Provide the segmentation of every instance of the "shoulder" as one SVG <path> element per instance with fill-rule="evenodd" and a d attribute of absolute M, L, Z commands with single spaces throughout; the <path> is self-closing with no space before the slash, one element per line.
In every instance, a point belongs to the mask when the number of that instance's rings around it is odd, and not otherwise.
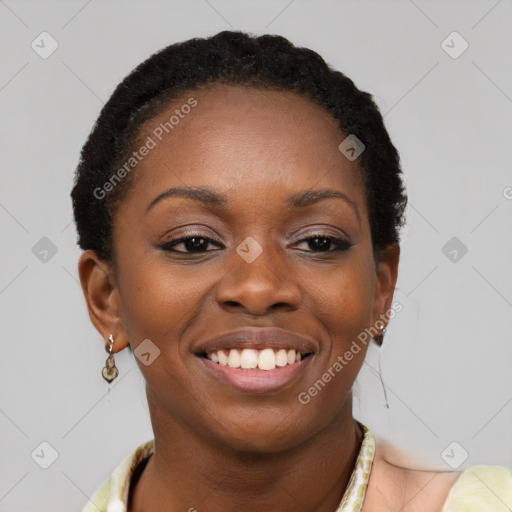
<path fill-rule="evenodd" d="M 476 465 L 466 469 L 461 473 L 451 489 L 442 509 L 441 512 L 479 512 L 483 510 L 502 511 L 507 511 L 512 509 L 512 471 L 508 468 L 503 466 L 481 465 Z"/>
<path fill-rule="evenodd" d="M 409 454 L 400 452 L 396 447 L 377 442 L 367 493 L 364 504 L 363 511 L 389 512 L 403 509 L 418 512 L 506 512 L 512 510 L 512 471 L 505 466 L 482 465 L 472 466 L 460 472 L 426 471 L 419 469 L 421 465 L 413 462 Z"/>
<path fill-rule="evenodd" d="M 140 445 L 120 462 L 115 468 L 112 473 L 93 494 L 86 505 L 81 512 L 106 512 L 112 510 L 119 512 L 126 512 L 126 508 L 130 481 L 131 477 L 139 463 L 140 463 L 154 453 L 154 438 Z"/>

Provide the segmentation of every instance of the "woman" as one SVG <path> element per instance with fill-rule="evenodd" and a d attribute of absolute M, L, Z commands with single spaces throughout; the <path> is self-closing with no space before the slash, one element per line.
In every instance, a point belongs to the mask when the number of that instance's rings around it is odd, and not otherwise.
<path fill-rule="evenodd" d="M 98 510 L 140 512 L 255 510 L 288 511 L 413 511 L 496 510 L 512 497 L 512 474 L 504 467 L 478 466 L 459 474 L 414 471 L 387 463 L 367 427 L 352 418 L 352 386 L 368 350 L 368 335 L 380 344 L 391 314 L 400 253 L 399 236 L 406 200 L 398 156 L 370 94 L 359 91 L 348 77 L 330 68 L 314 51 L 296 47 L 279 36 L 252 37 L 239 32 L 223 32 L 207 39 L 195 39 L 165 48 L 138 66 L 117 88 L 102 111 L 82 152 L 72 196 L 80 247 L 79 273 L 91 320 L 106 342 L 108 357 L 102 376 L 110 382 L 118 375 L 113 354 L 131 347 L 145 379 L 154 438 L 132 452 L 93 496 L 83 512 Z M 462 508 L 461 500 L 478 500 L 477 508 Z"/>

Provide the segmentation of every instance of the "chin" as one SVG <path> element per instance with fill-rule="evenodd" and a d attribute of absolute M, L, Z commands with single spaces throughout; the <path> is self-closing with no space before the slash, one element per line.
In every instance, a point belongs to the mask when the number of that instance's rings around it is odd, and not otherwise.
<path fill-rule="evenodd" d="M 310 428 L 307 428 L 308 424 L 297 420 L 292 420 L 293 416 L 276 415 L 267 422 L 254 420 L 255 414 L 251 415 L 252 420 L 246 423 L 234 422 L 229 422 L 231 428 L 217 431 L 217 439 L 220 439 L 222 444 L 236 451 L 249 454 L 264 453 L 270 454 L 285 451 L 296 447 L 306 441 L 315 434 L 316 431 L 311 430 L 311 423 L 309 423 Z"/>

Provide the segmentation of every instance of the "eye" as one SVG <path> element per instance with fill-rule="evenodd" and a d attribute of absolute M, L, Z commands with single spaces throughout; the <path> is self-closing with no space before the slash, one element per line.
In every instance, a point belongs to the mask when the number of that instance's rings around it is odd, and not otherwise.
<path fill-rule="evenodd" d="M 305 252 L 339 252 L 347 250 L 354 245 L 354 244 L 339 238 L 329 235 L 319 233 L 300 240 L 300 243 L 307 243 L 311 250 Z"/>
<path fill-rule="evenodd" d="M 220 246 L 222 245 L 215 240 L 198 233 L 190 233 L 186 236 L 184 236 L 174 239 L 172 239 L 158 246 L 162 249 L 167 251 L 181 253 L 185 254 L 190 253 L 196 253 L 213 252 L 207 249 L 210 244 Z M 182 245 L 185 250 L 179 250 L 175 248 Z"/>
<path fill-rule="evenodd" d="M 224 246 L 221 243 L 211 238 L 199 233 L 188 233 L 187 236 L 183 236 L 170 240 L 158 246 L 162 249 L 171 252 L 187 254 L 213 252 L 207 249 L 210 245 L 217 246 L 217 251 Z M 347 250 L 355 244 L 333 236 L 319 233 L 311 235 L 295 243 L 302 244 L 307 243 L 310 250 L 304 252 L 341 252 Z M 176 248 L 182 246 L 181 250 Z"/>

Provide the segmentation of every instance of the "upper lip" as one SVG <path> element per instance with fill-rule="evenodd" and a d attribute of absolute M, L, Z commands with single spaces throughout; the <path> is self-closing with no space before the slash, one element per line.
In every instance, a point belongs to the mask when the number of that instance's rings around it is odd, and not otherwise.
<path fill-rule="evenodd" d="M 279 328 L 245 328 L 243 329 L 224 333 L 199 344 L 195 350 L 196 354 L 213 352 L 219 350 L 227 350 L 235 348 L 243 348 L 262 349 L 266 348 L 281 349 L 293 349 L 304 354 L 317 351 L 317 344 L 314 339 Z"/>

